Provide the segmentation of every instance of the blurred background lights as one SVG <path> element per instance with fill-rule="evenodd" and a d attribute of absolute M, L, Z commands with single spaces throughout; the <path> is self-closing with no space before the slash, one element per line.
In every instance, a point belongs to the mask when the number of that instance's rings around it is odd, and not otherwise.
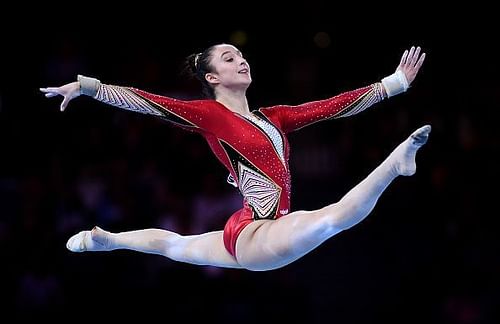
<path fill-rule="evenodd" d="M 325 48 L 329 47 L 331 43 L 331 39 L 328 33 L 324 32 L 318 32 L 314 37 L 314 42 L 317 47 L 321 48 Z"/>
<path fill-rule="evenodd" d="M 240 30 L 236 30 L 231 33 L 229 38 L 232 44 L 233 44 L 236 46 L 242 46 L 246 45 L 248 40 L 247 33 L 244 31 Z"/>

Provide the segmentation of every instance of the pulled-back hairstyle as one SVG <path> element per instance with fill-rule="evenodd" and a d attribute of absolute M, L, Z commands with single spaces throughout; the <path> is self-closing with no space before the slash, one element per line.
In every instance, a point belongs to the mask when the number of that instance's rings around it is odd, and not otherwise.
<path fill-rule="evenodd" d="M 192 54 L 188 56 L 185 60 L 184 73 L 193 78 L 195 78 L 201 83 L 202 87 L 202 92 L 205 97 L 211 99 L 215 99 L 215 95 L 213 87 L 209 84 L 205 77 L 207 73 L 213 72 L 213 68 L 209 64 L 212 52 L 216 45 L 213 45 L 206 49 L 202 52 Z"/>

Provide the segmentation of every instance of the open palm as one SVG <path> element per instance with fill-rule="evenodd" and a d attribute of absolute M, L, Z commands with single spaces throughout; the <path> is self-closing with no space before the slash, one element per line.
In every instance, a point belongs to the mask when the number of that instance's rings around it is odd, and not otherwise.
<path fill-rule="evenodd" d="M 422 53 L 420 56 L 421 48 L 417 47 L 411 46 L 410 50 L 406 50 L 403 54 L 399 65 L 395 71 L 401 70 L 405 75 L 409 85 L 412 83 L 416 76 L 425 59 L 426 53 Z"/>

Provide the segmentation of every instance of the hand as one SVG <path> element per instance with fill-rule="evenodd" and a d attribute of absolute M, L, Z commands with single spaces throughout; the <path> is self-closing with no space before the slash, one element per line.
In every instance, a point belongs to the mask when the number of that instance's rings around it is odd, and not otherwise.
<path fill-rule="evenodd" d="M 78 81 L 69 83 L 60 87 L 56 87 L 40 88 L 40 91 L 45 93 L 45 96 L 48 98 L 53 97 L 59 95 L 63 96 L 64 98 L 60 106 L 60 111 L 64 111 L 71 100 L 79 96 L 80 96 L 80 85 Z"/>
<path fill-rule="evenodd" d="M 412 46 L 410 50 L 405 50 L 402 57 L 399 65 L 395 71 L 401 70 L 405 75 L 409 85 L 412 83 L 424 61 L 426 54 L 424 53 L 420 54 L 421 48 Z"/>

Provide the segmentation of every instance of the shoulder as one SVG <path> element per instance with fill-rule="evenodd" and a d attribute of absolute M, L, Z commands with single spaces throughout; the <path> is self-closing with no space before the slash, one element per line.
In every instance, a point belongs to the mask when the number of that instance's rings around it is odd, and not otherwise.
<path fill-rule="evenodd" d="M 261 107 L 255 110 L 267 116 L 271 116 L 277 114 L 279 111 L 283 106 L 281 105 L 275 105 L 271 106 L 267 106 Z"/>
<path fill-rule="evenodd" d="M 220 105 L 218 102 L 212 99 L 198 99 L 194 100 L 191 100 L 187 101 L 194 105 L 201 106 L 219 107 Z"/>

